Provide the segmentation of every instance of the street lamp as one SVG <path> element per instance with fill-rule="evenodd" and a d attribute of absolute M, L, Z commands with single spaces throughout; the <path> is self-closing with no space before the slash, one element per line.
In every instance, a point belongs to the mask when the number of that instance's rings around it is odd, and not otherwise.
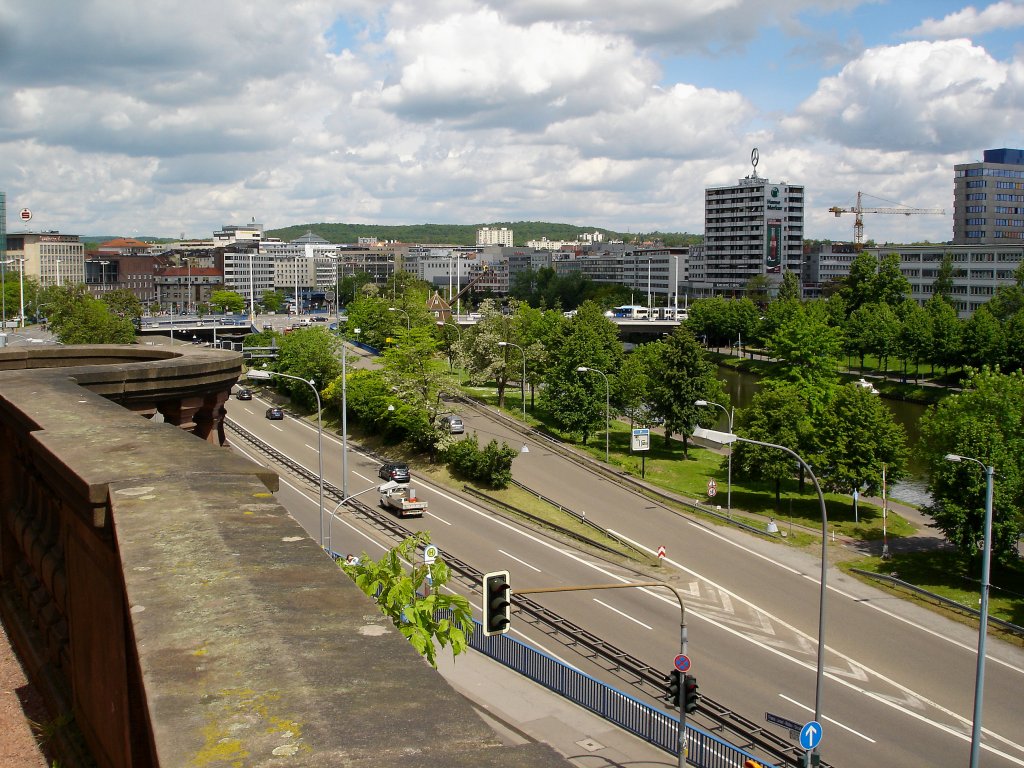
<path fill-rule="evenodd" d="M 819 499 L 822 522 L 821 542 L 821 559 L 818 636 L 814 716 L 814 722 L 821 723 L 821 703 L 824 674 L 826 584 L 828 563 L 827 558 L 827 515 L 824 497 L 817 479 L 810 467 L 796 452 L 785 446 L 755 440 L 728 433 L 697 427 L 693 433 L 694 437 L 724 444 L 738 441 L 760 446 L 779 449 L 794 457 L 811 478 Z M 820 763 L 819 743 L 808 756 L 812 765 Z"/>
<path fill-rule="evenodd" d="M 520 351 L 522 358 L 522 368 L 523 368 L 521 384 L 522 416 L 525 423 L 526 419 L 525 389 L 526 377 L 526 361 L 525 350 L 520 346 L 511 342 L 499 341 L 497 346 L 504 347 L 512 347 L 516 348 Z"/>
<path fill-rule="evenodd" d="M 609 441 L 610 429 L 610 387 L 607 375 L 601 371 L 597 369 L 584 366 L 577 367 L 577 372 L 585 372 L 590 371 L 598 373 L 603 377 L 606 387 L 606 463 L 610 463 Z"/>
<path fill-rule="evenodd" d="M 710 406 L 714 406 L 721 409 L 726 415 L 728 419 L 728 430 L 730 434 L 733 433 L 734 405 L 728 412 L 723 405 L 705 400 L 698 400 L 693 404 L 699 407 Z M 732 456 L 733 450 L 730 442 L 728 460 L 727 493 L 727 511 L 731 517 L 731 476 Z"/>
<path fill-rule="evenodd" d="M 992 536 L 994 467 L 986 465 L 978 459 L 950 453 L 946 455 L 945 459 L 954 463 L 971 462 L 981 467 L 986 474 L 986 492 L 983 531 L 983 550 L 981 584 L 981 595 L 974 706 L 970 757 L 970 768 L 976 768 L 979 764 L 980 748 L 982 732 L 982 716 L 989 595 L 990 587 L 990 567 Z"/>
<path fill-rule="evenodd" d="M 461 328 L 456 324 L 450 321 L 439 320 L 435 322 L 438 327 L 443 329 L 444 327 L 449 325 L 454 328 L 457 332 L 457 336 L 461 352 Z M 460 384 L 461 382 L 461 374 L 460 376 Z"/>
<path fill-rule="evenodd" d="M 342 497 L 346 496 L 348 491 L 347 438 L 347 374 L 346 370 L 347 360 L 346 338 L 342 329 L 342 320 L 339 316 L 338 329 L 342 342 L 342 452 Z M 356 327 L 353 332 L 358 336 L 362 329 Z M 327 537 L 330 539 L 330 529 Z M 330 519 L 328 523 L 330 527 Z"/>
<path fill-rule="evenodd" d="M 248 370 L 248 378 L 258 380 L 268 380 L 275 376 L 294 380 L 302 382 L 310 386 L 316 398 L 318 409 L 317 415 L 318 421 L 318 442 L 319 484 L 320 546 L 325 548 L 324 527 L 324 507 L 323 503 L 324 487 L 322 448 L 322 410 L 320 396 L 313 379 L 307 380 L 288 374 L 262 369 Z M 325 547 L 329 548 L 330 544 L 328 540 Z"/>
<path fill-rule="evenodd" d="M 399 308 L 393 307 L 389 307 L 387 311 L 394 312 L 398 312 L 404 315 L 406 319 L 407 323 L 407 331 L 411 330 L 411 321 L 408 312 Z"/>
<path fill-rule="evenodd" d="M 350 495 L 343 494 L 343 498 L 339 501 L 335 507 L 330 513 L 329 520 L 333 520 L 338 510 L 350 500 L 366 493 L 376 490 L 382 493 L 398 487 L 401 483 L 391 480 L 379 485 L 374 485 Z M 333 552 L 328 546 L 328 553 L 333 556 Z"/>

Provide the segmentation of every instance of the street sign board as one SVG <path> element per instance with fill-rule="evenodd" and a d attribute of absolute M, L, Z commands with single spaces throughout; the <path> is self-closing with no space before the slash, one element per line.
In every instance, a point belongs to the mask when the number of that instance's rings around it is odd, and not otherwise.
<path fill-rule="evenodd" d="M 820 743 L 822 739 L 822 729 L 820 724 L 816 721 L 810 721 L 803 726 L 800 732 L 799 737 L 800 745 L 806 750 L 811 750 L 816 748 Z"/>
<path fill-rule="evenodd" d="M 20 217 L 23 222 L 27 222 L 31 220 L 32 214 L 30 210 L 24 207 L 20 212 Z"/>
<path fill-rule="evenodd" d="M 797 722 L 771 713 L 765 712 L 765 718 L 767 722 L 783 727 L 795 734 L 799 733 L 803 726 Z"/>
<path fill-rule="evenodd" d="M 649 451 L 650 447 L 650 429 L 642 428 L 644 429 L 632 429 L 632 451 Z"/>
<path fill-rule="evenodd" d="M 707 492 L 709 497 L 714 497 L 717 492 L 717 484 L 714 479 L 710 479 L 707 484 Z"/>
<path fill-rule="evenodd" d="M 686 672 L 690 669 L 691 663 L 689 657 L 683 654 L 675 655 L 674 664 L 675 668 L 681 672 Z"/>
<path fill-rule="evenodd" d="M 663 545 L 658 547 L 657 552 L 657 556 L 663 560 L 666 556 L 666 551 L 664 546 Z"/>
<path fill-rule="evenodd" d="M 424 550 L 424 564 L 431 564 L 435 562 L 438 555 L 438 548 L 434 545 L 428 545 Z"/>

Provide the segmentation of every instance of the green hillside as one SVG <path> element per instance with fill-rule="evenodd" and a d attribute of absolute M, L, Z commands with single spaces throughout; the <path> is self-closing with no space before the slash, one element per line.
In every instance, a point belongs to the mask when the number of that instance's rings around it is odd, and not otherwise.
<path fill-rule="evenodd" d="M 335 223 L 322 223 L 297 225 L 267 231 L 265 235 L 289 241 L 311 232 L 333 243 L 355 243 L 359 237 L 374 237 L 382 241 L 393 240 L 405 243 L 459 245 L 473 245 L 476 241 L 476 230 L 483 226 L 494 228 L 506 227 L 512 229 L 515 245 L 524 245 L 528 241 L 545 237 L 551 240 L 577 240 L 582 233 L 603 232 L 607 240 L 659 240 L 668 245 L 684 245 L 702 242 L 701 236 L 684 233 L 645 233 L 641 235 L 616 232 L 598 227 L 584 227 L 560 223 L 519 221 L 463 225 L 445 224 L 397 225 L 393 226 Z"/>

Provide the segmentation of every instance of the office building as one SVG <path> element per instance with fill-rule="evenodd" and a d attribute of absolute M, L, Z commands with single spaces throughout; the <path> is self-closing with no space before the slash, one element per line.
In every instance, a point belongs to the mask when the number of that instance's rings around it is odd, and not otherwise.
<path fill-rule="evenodd" d="M 706 188 L 705 193 L 705 236 L 700 258 L 690 261 L 689 294 L 697 297 L 719 295 L 742 296 L 749 281 L 756 276 L 767 276 L 770 290 L 781 282 L 783 271 L 799 271 L 804 237 L 804 187 L 783 182 L 775 183 L 758 175 L 756 171 L 732 185 Z"/>
<path fill-rule="evenodd" d="M 6 259 L 24 259 L 25 276 L 35 277 L 42 287 L 55 286 L 72 286 L 85 282 L 85 248 L 78 235 L 68 235 L 53 231 L 48 232 L 32 232 L 8 233 L 6 237 L 7 249 Z"/>
<path fill-rule="evenodd" d="M 1024 150 L 1003 148 L 984 150 L 982 162 L 955 164 L 953 242 L 957 245 L 997 244 L 1024 244 Z"/>

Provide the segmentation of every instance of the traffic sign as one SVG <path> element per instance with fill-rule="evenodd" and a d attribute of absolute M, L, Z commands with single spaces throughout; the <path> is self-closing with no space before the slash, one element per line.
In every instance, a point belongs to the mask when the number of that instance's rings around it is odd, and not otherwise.
<path fill-rule="evenodd" d="M 767 712 L 765 714 L 765 718 L 767 722 L 780 726 L 789 730 L 794 737 L 799 733 L 803 726 L 798 722 Z"/>
<path fill-rule="evenodd" d="M 663 560 L 666 556 L 666 551 L 664 546 L 659 546 L 657 552 L 657 556 Z"/>
<path fill-rule="evenodd" d="M 31 220 L 32 214 L 30 210 L 24 207 L 20 212 L 20 217 L 23 222 L 27 222 Z"/>
<path fill-rule="evenodd" d="M 707 492 L 709 497 L 714 497 L 717 492 L 717 484 L 714 479 L 710 479 L 707 484 Z"/>
<path fill-rule="evenodd" d="M 438 548 L 434 545 L 428 545 L 424 550 L 424 564 L 433 564 L 438 556 Z"/>
<path fill-rule="evenodd" d="M 681 672 L 686 672 L 690 669 L 691 663 L 689 657 L 683 654 L 680 654 L 674 657 L 674 667 Z"/>
<path fill-rule="evenodd" d="M 800 744 L 805 750 L 813 750 L 819 745 L 822 739 L 822 729 L 820 724 L 816 721 L 810 721 L 803 726 L 800 732 L 799 738 Z"/>
<path fill-rule="evenodd" d="M 632 430 L 632 451 L 650 451 L 650 429 L 644 428 Z"/>

